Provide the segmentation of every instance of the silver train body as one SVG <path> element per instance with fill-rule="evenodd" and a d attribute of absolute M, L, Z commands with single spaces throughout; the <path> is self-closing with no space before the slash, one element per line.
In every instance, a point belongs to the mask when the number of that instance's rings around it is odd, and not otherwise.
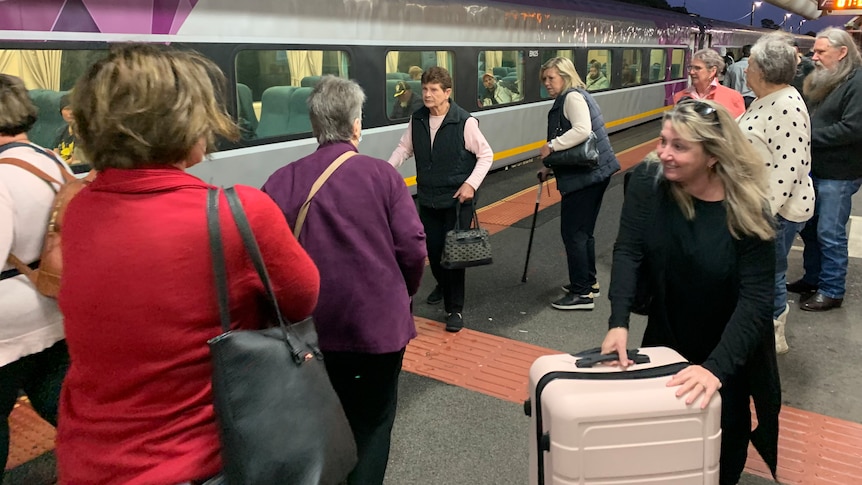
<path fill-rule="evenodd" d="M 660 117 L 670 103 L 674 93 L 688 86 L 685 66 L 694 50 L 709 46 L 723 52 L 754 42 L 765 31 L 661 10 L 638 7 L 608 0 L 527 0 L 504 2 L 428 1 L 420 4 L 398 0 L 246 0 L 240 5 L 233 0 L 181 1 L 175 12 L 158 12 L 134 5 L 141 2 L 117 2 L 106 12 L 89 11 L 95 27 L 80 19 L 77 25 L 61 10 L 52 22 L 38 24 L 26 19 L 45 14 L 47 0 L 13 2 L 4 13 L 20 15 L 21 20 L 0 21 L 0 53 L 18 49 L 78 50 L 105 49 L 112 43 L 131 41 L 167 43 L 199 50 L 220 65 L 234 84 L 242 82 L 238 56 L 247 51 L 338 51 L 350 59 L 348 76 L 361 84 L 369 97 L 364 112 L 362 152 L 387 160 L 407 126 L 406 120 L 391 120 L 388 115 L 391 94 L 388 71 L 401 67 L 387 62 L 390 51 L 427 60 L 427 54 L 444 52 L 455 82 L 453 100 L 473 113 L 495 152 L 494 169 L 535 157 L 546 138 L 547 112 L 551 104 L 538 80 L 539 68 L 544 59 L 560 54 L 571 56 L 582 78 L 595 61 L 611 81 L 608 88 L 594 92 L 610 132 L 616 131 Z M 313 151 L 317 145 L 309 130 L 274 136 L 254 136 L 235 144 L 229 144 L 190 171 L 216 185 L 246 184 L 259 187 L 274 170 Z M 497 51 L 513 58 L 519 101 L 487 108 L 480 106 L 481 76 Z M 415 169 L 410 159 L 400 169 L 408 185 L 415 185 Z M 227 108 L 240 118 L 241 101 L 233 96 Z M 263 102 L 260 92 L 252 94 L 257 118 Z M 638 74 L 638 82 L 628 83 L 624 69 Z M 129 21 L 112 23 L 104 19 L 125 17 Z M 802 45 L 810 45 L 814 39 L 803 37 Z"/>

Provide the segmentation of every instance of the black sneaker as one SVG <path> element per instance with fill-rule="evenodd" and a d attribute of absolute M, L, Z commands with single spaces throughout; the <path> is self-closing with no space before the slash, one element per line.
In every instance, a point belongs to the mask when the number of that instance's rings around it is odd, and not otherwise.
<path fill-rule="evenodd" d="M 596 298 L 601 296 L 599 283 L 597 282 L 591 286 L 592 298 Z M 570 294 L 572 290 L 572 284 L 568 284 L 561 286 L 562 290 Z"/>
<path fill-rule="evenodd" d="M 430 305 L 435 305 L 440 303 L 443 301 L 443 297 L 442 290 L 438 284 L 434 289 L 429 295 L 426 300 L 426 303 Z"/>
<path fill-rule="evenodd" d="M 594 300 L 592 294 L 584 295 L 577 295 L 573 293 L 568 293 L 558 300 L 551 303 L 551 307 L 561 310 L 593 310 L 595 307 Z"/>
<path fill-rule="evenodd" d="M 463 321 L 461 313 L 449 313 L 446 318 L 446 325 L 445 329 L 449 332 L 459 332 L 463 327 Z"/>

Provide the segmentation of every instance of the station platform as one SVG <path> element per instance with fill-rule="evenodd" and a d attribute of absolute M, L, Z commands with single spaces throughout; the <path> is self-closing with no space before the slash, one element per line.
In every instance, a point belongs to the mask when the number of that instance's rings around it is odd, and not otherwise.
<path fill-rule="evenodd" d="M 521 405 L 527 396 L 527 371 L 535 357 L 553 353 L 574 352 L 600 345 L 606 331 L 610 308 L 607 298 L 612 253 L 622 202 L 622 175 L 615 175 L 606 193 L 595 233 L 598 277 L 602 292 L 593 311 L 558 311 L 549 303 L 563 294 L 560 286 L 567 282 L 565 255 L 559 231 L 559 194 L 553 185 L 543 189 L 526 283 L 521 282 L 537 190 L 535 174 L 539 163 L 531 162 L 489 174 L 479 194 L 479 218 L 492 234 L 494 264 L 468 270 L 464 330 L 454 335 L 443 330 L 443 305 L 426 305 L 425 298 L 435 285 L 429 270 L 413 306 L 419 335 L 408 347 L 400 383 L 398 407 L 386 484 L 521 485 L 528 484 L 528 420 Z M 851 253 L 845 301 L 842 308 L 823 313 L 802 312 L 793 300 L 786 330 L 791 351 L 779 357 L 783 394 L 779 456 L 779 481 L 786 484 L 862 484 L 862 365 L 855 360 L 862 352 L 862 196 L 857 195 L 850 225 Z M 53 430 L 22 402 L 12 416 L 13 439 L 9 470 L 3 484 L 43 485 L 56 481 L 52 452 Z M 654 148 L 659 126 L 655 121 L 611 136 L 612 142 L 625 170 L 635 164 Z M 766 467 L 752 449 L 740 485 L 772 484 Z M 794 250 L 790 254 L 788 278 L 791 282 L 802 275 L 802 251 Z M 647 319 L 633 314 L 630 341 L 639 343 Z"/>

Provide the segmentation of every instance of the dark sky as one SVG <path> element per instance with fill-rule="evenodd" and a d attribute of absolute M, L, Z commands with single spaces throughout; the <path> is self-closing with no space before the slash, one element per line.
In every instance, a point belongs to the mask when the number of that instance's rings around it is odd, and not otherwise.
<path fill-rule="evenodd" d="M 690 13 L 696 13 L 706 17 L 745 24 L 749 23 L 748 15 L 751 10 L 752 1 L 746 0 L 667 0 L 671 6 L 685 6 Z M 812 31 L 816 32 L 828 26 L 843 26 L 853 16 L 824 16 L 816 20 L 805 22 L 802 27 L 802 32 Z M 764 18 L 768 18 L 779 24 L 784 18 L 786 11 L 765 1 L 754 13 L 754 22 L 756 26 L 760 26 L 760 21 Z M 784 28 L 792 27 L 795 33 L 803 17 L 794 14 L 787 21 Z"/>

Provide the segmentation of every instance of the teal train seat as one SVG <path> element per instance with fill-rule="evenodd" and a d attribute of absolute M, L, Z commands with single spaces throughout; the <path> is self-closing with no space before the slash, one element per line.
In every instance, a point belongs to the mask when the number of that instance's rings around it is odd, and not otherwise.
<path fill-rule="evenodd" d="M 410 78 L 409 74 L 400 72 L 392 72 L 390 73 L 386 73 L 386 79 L 389 80 L 409 80 Z"/>
<path fill-rule="evenodd" d="M 58 91 L 42 89 L 29 90 L 29 96 L 38 110 L 37 122 L 28 133 L 28 139 L 32 142 L 45 148 L 50 149 L 54 148 L 53 144 L 62 130 L 67 127 L 67 123 L 63 119 L 60 110 L 60 101 L 62 97 L 68 91 Z"/>
<path fill-rule="evenodd" d="M 316 86 L 316 85 L 319 81 L 321 77 L 322 76 L 307 76 L 301 79 L 301 87 L 310 87 L 312 88 Z"/>
<path fill-rule="evenodd" d="M 301 87 L 295 89 L 290 98 L 289 105 L 290 114 L 287 127 L 289 134 L 306 133 L 311 131 L 311 126 L 308 109 L 307 100 L 313 89 L 310 87 Z"/>
<path fill-rule="evenodd" d="M 238 123 L 242 131 L 242 136 L 247 139 L 254 138 L 256 132 L 259 124 L 257 117 L 254 111 L 252 91 L 247 85 L 241 83 L 237 83 L 237 101 Z"/>
<path fill-rule="evenodd" d="M 257 138 L 263 138 L 287 134 L 289 131 L 288 126 L 290 114 L 290 99 L 294 90 L 300 89 L 292 86 L 274 86 L 264 90 L 261 100 L 261 117 L 256 132 Z"/>

